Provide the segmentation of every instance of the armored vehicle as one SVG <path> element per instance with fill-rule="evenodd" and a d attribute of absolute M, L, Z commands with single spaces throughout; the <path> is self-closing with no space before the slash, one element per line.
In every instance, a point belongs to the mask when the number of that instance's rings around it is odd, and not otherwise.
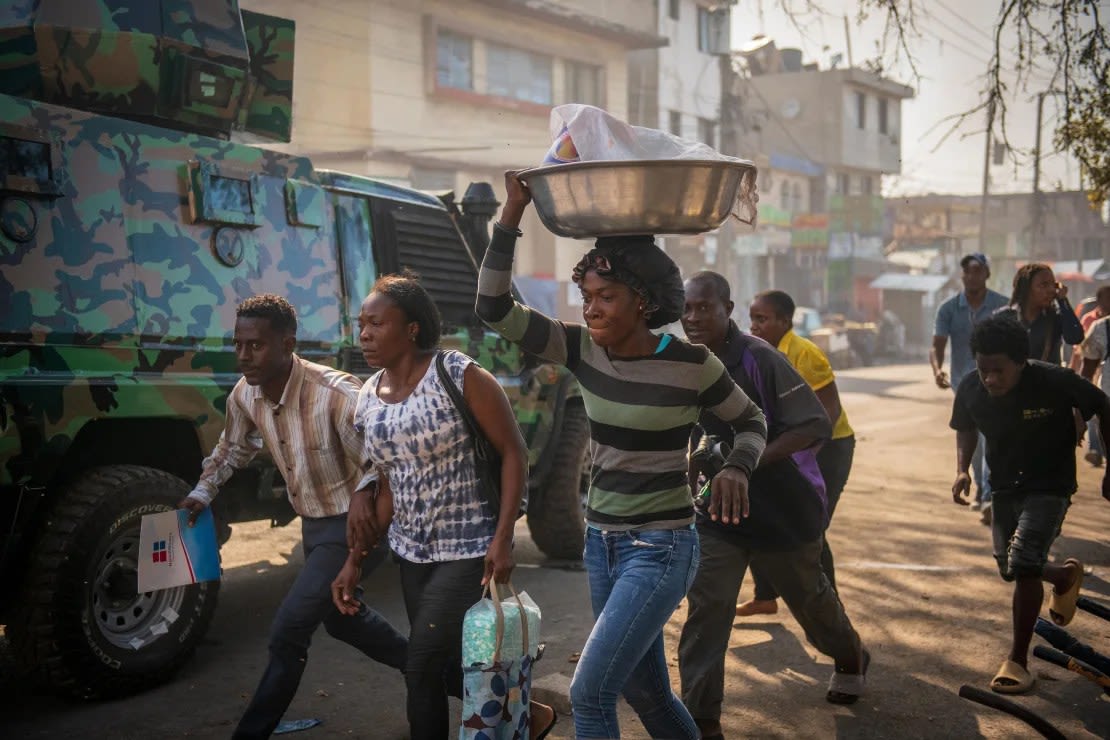
<path fill-rule="evenodd" d="M 255 293 L 286 295 L 299 311 L 299 353 L 366 377 L 353 321 L 376 276 L 409 266 L 421 274 L 449 326 L 444 344 L 468 352 L 499 378 L 512 398 L 532 456 L 529 521 L 538 545 L 553 556 L 580 557 L 582 528 L 580 485 L 589 434 L 576 385 L 563 369 L 543 364 L 482 329 L 473 314 L 477 266 L 495 206 L 490 186 L 473 186 L 461 204 L 362 177 L 316 170 L 310 160 L 241 142 L 290 140 L 294 27 L 290 21 L 240 10 L 237 0 L 16 0 L 0 4 L 0 592 L 0 619 L 11 651 L 23 665 L 64 693 L 89 698 L 126 694 L 166 679 L 190 657 L 214 615 L 218 582 L 140 594 L 136 582 L 141 516 L 170 508 L 190 489 L 221 430 L 227 395 L 238 378 L 230 339 L 236 303 Z M 278 474 L 265 462 L 231 479 L 214 507 L 225 538 L 231 522 L 268 517 L 277 526 L 294 518 Z"/>

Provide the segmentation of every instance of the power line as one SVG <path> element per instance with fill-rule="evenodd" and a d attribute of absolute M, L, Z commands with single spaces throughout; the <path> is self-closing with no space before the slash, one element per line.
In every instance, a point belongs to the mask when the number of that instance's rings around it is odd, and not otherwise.
<path fill-rule="evenodd" d="M 961 31 L 951 26 L 938 16 L 934 14 L 925 16 L 934 21 L 948 31 L 975 48 L 980 42 L 970 38 Z M 1001 47 L 997 51 L 1000 61 L 1005 67 L 1017 66 L 1017 57 L 1008 59 L 1004 58 L 1004 51 Z M 1029 78 L 1034 77 L 1031 70 L 1035 69 L 1043 75 L 1050 74 L 1047 70 L 1042 69 L 1037 63 L 1035 59 L 1031 59 L 1027 62 L 1030 68 Z M 988 41 L 994 50 L 995 39 L 974 25 L 967 25 Z M 953 15 L 957 20 L 964 21 L 962 17 L 941 1 L 937 0 L 937 4 Z M 1041 79 L 1041 83 L 1048 84 L 1049 80 Z"/>

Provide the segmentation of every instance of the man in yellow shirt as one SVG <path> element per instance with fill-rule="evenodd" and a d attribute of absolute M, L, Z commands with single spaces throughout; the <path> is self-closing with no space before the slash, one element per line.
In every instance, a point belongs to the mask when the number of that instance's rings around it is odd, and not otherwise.
<path fill-rule="evenodd" d="M 832 439 L 822 447 L 817 456 L 817 462 L 825 482 L 829 516 L 830 520 L 849 476 L 855 449 L 855 437 L 841 404 L 833 371 L 825 354 L 812 342 L 795 334 L 793 330 L 794 300 L 786 293 L 777 289 L 758 294 L 750 307 L 751 333 L 778 348 L 813 390 L 833 422 Z M 753 599 L 738 606 L 736 612 L 739 616 L 777 613 L 777 594 L 757 570 L 753 569 L 755 595 Z M 821 564 L 829 581 L 835 590 L 834 561 L 826 539 L 823 546 Z"/>

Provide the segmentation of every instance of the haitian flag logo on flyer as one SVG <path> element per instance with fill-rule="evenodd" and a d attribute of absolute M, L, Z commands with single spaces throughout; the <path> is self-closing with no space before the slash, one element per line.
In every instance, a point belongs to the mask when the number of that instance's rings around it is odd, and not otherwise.
<path fill-rule="evenodd" d="M 167 547 L 168 540 L 158 540 L 153 543 L 152 552 L 152 562 L 156 564 L 159 563 L 165 563 L 172 564 L 172 549 Z"/>
<path fill-rule="evenodd" d="M 140 530 L 140 551 L 148 555 L 139 559 L 137 588 L 141 593 L 177 587 L 204 581 L 218 580 L 220 576 L 219 556 L 213 518 L 210 509 L 206 509 L 198 516 L 194 527 L 188 527 L 188 510 L 174 510 L 145 515 L 142 520 Z"/>

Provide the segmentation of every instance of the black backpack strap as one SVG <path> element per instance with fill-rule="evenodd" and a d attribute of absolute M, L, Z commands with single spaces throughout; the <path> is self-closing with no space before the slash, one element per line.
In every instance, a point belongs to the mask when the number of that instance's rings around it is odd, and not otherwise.
<path fill-rule="evenodd" d="M 479 431 L 479 427 L 468 406 L 464 396 L 457 385 L 450 376 L 445 364 L 446 351 L 440 350 L 436 356 L 436 370 L 441 383 L 447 392 L 460 415 L 470 435 L 475 436 Z"/>

